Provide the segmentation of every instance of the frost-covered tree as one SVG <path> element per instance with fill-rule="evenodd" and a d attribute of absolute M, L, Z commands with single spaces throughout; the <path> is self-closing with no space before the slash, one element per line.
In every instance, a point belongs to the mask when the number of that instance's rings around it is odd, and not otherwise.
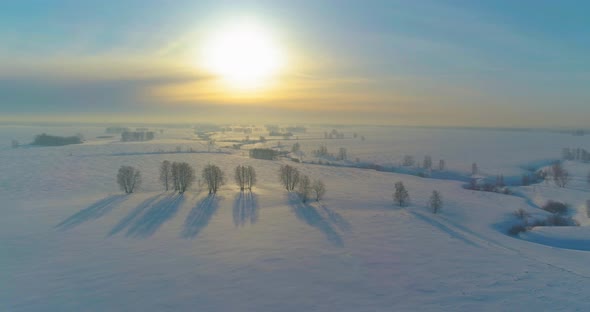
<path fill-rule="evenodd" d="M 436 214 L 441 208 L 442 210 L 443 203 L 441 193 L 435 190 L 434 190 L 429 200 L 429 204 L 431 209 L 432 209 L 432 212 Z"/>
<path fill-rule="evenodd" d="M 167 160 L 165 160 L 161 163 L 160 168 L 160 174 L 159 179 L 161 183 L 165 186 L 165 190 L 168 191 L 169 189 L 169 185 L 171 181 L 172 175 L 172 168 L 171 163 Z"/>
<path fill-rule="evenodd" d="M 560 162 L 556 162 L 552 165 L 551 170 L 551 172 L 552 178 L 554 182 L 558 187 L 565 188 L 569 182 L 570 182 L 571 178 L 568 171 L 564 168 Z"/>
<path fill-rule="evenodd" d="M 171 166 L 171 171 L 172 181 L 174 186 L 174 190 L 182 194 L 191 186 L 195 179 L 195 172 L 193 168 L 189 164 L 185 162 L 174 162 Z"/>
<path fill-rule="evenodd" d="M 281 184 L 285 187 L 287 191 L 293 191 L 299 182 L 300 176 L 298 169 L 295 168 L 289 165 L 282 165 L 279 170 L 279 177 Z"/>
<path fill-rule="evenodd" d="M 312 185 L 312 189 L 315 196 L 316 201 L 320 201 L 324 196 L 326 192 L 326 188 L 324 183 L 322 182 L 324 181 L 317 179 L 319 180 L 315 180 Z"/>
<path fill-rule="evenodd" d="M 401 207 L 405 206 L 409 201 L 409 194 L 404 185 L 402 181 L 395 183 L 395 190 L 393 195 L 393 199 L 396 204 Z"/>
<path fill-rule="evenodd" d="M 291 152 L 296 153 L 300 151 L 301 147 L 299 142 L 297 142 L 292 145 L 292 147 Z"/>
<path fill-rule="evenodd" d="M 298 194 L 303 203 L 306 203 L 309 199 L 312 193 L 312 187 L 311 182 L 308 176 L 307 175 L 303 175 L 300 179 L 298 185 L 298 190 L 297 194 Z"/>
<path fill-rule="evenodd" d="M 426 155 L 424 158 L 423 163 L 423 168 L 428 170 L 431 169 L 432 169 L 432 159 L 430 155 Z"/>
<path fill-rule="evenodd" d="M 117 178 L 117 182 L 121 190 L 128 194 L 133 193 L 136 188 L 141 184 L 141 175 L 138 170 L 131 166 L 121 166 L 118 171 Z"/>
<path fill-rule="evenodd" d="M 235 169 L 234 176 L 236 183 L 240 188 L 242 192 L 247 189 L 251 191 L 252 187 L 256 182 L 256 174 L 254 169 L 252 166 L 248 166 L 238 165 Z"/>
<path fill-rule="evenodd" d="M 209 164 L 203 169 L 202 176 L 208 187 L 209 194 L 216 194 L 219 189 L 224 183 L 224 176 L 223 172 L 219 167 L 215 165 Z"/>

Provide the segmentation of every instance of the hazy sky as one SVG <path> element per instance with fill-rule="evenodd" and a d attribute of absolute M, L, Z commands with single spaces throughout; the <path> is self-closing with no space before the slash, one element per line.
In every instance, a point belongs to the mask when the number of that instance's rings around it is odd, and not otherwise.
<path fill-rule="evenodd" d="M 3 2 L 0 14 L 0 120 L 59 120 L 175 122 L 202 121 L 267 121 L 490 126 L 587 126 L 590 114 L 590 5 L 589 1 L 521 0 L 393 1 L 312 0 L 306 1 L 138 1 L 21 0 Z M 283 53 L 284 65 L 264 88 L 244 91 L 218 85 L 219 77 L 198 66 L 200 50 L 210 36 L 234 21 L 245 18 L 254 21 L 272 35 L 273 42 Z"/>

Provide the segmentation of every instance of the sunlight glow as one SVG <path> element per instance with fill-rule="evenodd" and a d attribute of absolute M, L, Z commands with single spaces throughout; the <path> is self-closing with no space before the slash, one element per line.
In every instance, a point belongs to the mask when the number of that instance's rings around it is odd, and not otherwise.
<path fill-rule="evenodd" d="M 284 64 L 285 60 L 283 53 L 270 32 L 260 25 L 250 21 L 241 21 L 220 29 L 207 38 L 203 43 L 199 60 L 200 66 L 221 78 L 232 87 L 242 89 L 249 89 L 265 87 L 270 83 L 272 78 L 276 76 Z"/>

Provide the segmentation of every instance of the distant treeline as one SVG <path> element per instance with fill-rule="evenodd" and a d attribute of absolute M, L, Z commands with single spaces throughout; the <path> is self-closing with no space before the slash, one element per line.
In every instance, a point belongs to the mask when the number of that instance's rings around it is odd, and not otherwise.
<path fill-rule="evenodd" d="M 130 131 L 130 129 L 126 127 L 109 127 L 107 128 L 106 128 L 105 132 L 109 134 L 120 134 L 124 132 Z"/>
<path fill-rule="evenodd" d="M 128 131 L 121 133 L 121 141 L 125 142 L 136 141 L 146 141 L 153 140 L 154 138 L 154 132 L 152 131 Z"/>
<path fill-rule="evenodd" d="M 78 144 L 82 143 L 82 138 L 79 136 L 73 136 L 65 137 L 50 135 L 43 133 L 44 134 L 37 135 L 31 145 L 50 146 L 60 146 L 74 144 Z"/>
<path fill-rule="evenodd" d="M 270 149 L 262 148 L 254 148 L 249 151 L 249 154 L 251 158 L 262 159 L 269 160 L 273 160 L 277 158 L 278 154 L 278 152 L 274 150 Z"/>

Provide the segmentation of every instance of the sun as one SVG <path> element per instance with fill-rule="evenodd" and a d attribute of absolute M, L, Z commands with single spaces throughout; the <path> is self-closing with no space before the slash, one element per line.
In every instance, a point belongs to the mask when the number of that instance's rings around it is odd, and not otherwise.
<path fill-rule="evenodd" d="M 211 35 L 203 42 L 199 62 L 204 69 L 222 79 L 231 86 L 236 88 L 247 89 L 259 88 L 269 85 L 283 66 L 285 61 L 283 53 L 270 31 L 260 25 L 250 21 L 241 21 L 222 28 Z"/>

